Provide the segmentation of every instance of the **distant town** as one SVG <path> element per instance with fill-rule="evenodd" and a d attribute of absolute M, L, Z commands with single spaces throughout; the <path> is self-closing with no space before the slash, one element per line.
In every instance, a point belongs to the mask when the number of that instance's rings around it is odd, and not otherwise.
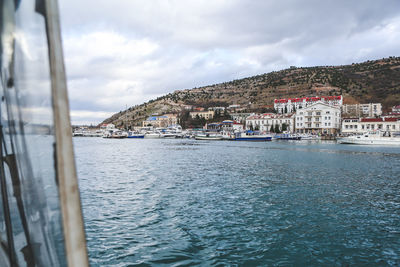
<path fill-rule="evenodd" d="M 282 133 L 318 136 L 324 139 L 334 139 L 338 136 L 344 136 L 372 131 L 384 131 L 390 133 L 400 132 L 400 105 L 393 106 L 390 112 L 383 114 L 381 103 L 343 104 L 343 96 L 321 96 L 274 99 L 273 112 L 259 113 L 246 113 L 246 107 L 237 104 L 233 104 L 226 107 L 218 106 L 205 107 L 190 105 L 184 105 L 181 113 L 153 114 L 143 121 L 141 126 L 130 127 L 125 129 L 118 129 L 112 124 L 103 124 L 98 128 L 74 127 L 74 136 L 100 136 L 104 136 L 104 132 L 110 131 L 112 137 L 112 131 L 126 131 L 126 138 L 129 131 L 140 137 L 158 132 L 160 137 L 165 133 L 176 132 L 181 130 L 219 133 L 230 136 L 234 133 L 249 131 L 256 132 L 260 134 L 277 134 Z M 123 138 L 123 133 L 118 135 Z"/>

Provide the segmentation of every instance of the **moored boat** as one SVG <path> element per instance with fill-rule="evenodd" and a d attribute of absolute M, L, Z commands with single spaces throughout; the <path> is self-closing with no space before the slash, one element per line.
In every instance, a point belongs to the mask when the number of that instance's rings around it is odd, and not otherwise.
<path fill-rule="evenodd" d="M 251 132 L 248 132 L 236 133 L 234 137 L 233 141 L 270 141 L 272 140 L 272 136 L 268 135 L 258 134 L 254 134 L 256 133 L 249 131 Z"/>
<path fill-rule="evenodd" d="M 376 131 L 378 132 L 371 132 L 365 133 L 361 135 L 354 135 L 346 137 L 343 137 L 337 138 L 337 143 L 344 144 L 348 144 L 369 145 L 400 145 L 400 136 L 396 135 L 386 132 Z"/>
<path fill-rule="evenodd" d="M 195 139 L 198 140 L 221 140 L 223 139 L 222 135 L 209 133 L 204 133 L 206 134 L 199 134 L 195 136 Z"/>
<path fill-rule="evenodd" d="M 147 132 L 146 134 L 145 132 L 144 138 L 149 139 L 157 139 L 161 137 L 161 134 L 157 132 Z"/>
<path fill-rule="evenodd" d="M 299 135 L 302 141 L 303 140 L 319 140 L 322 138 L 318 135 L 308 134 L 301 134 Z"/>
<path fill-rule="evenodd" d="M 300 136 L 296 134 L 282 133 L 284 134 L 279 134 L 275 135 L 275 137 L 274 138 L 278 140 L 301 140 L 301 136 Z"/>
<path fill-rule="evenodd" d="M 144 138 L 145 134 L 143 134 L 136 132 L 129 131 L 127 137 L 127 138 L 131 138 L 142 139 Z"/>

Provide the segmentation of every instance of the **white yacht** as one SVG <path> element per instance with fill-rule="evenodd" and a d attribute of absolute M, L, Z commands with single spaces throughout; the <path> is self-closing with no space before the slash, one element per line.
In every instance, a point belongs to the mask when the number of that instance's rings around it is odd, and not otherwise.
<path fill-rule="evenodd" d="M 195 139 L 198 140 L 221 140 L 223 139 L 222 135 L 214 133 L 203 133 L 205 134 L 201 134 L 195 135 Z"/>
<path fill-rule="evenodd" d="M 161 138 L 161 134 L 158 132 L 146 132 L 144 136 L 144 138 L 149 139 L 154 139 Z"/>
<path fill-rule="evenodd" d="M 337 138 L 337 142 L 341 144 L 350 144 L 371 145 L 400 145 L 400 135 L 394 135 L 393 133 L 377 131 L 378 132 L 371 132 L 365 133 L 361 135 L 354 135 L 346 137 Z"/>
<path fill-rule="evenodd" d="M 302 141 L 303 140 L 319 140 L 322 138 L 318 135 L 312 134 L 301 134 L 299 135 Z"/>

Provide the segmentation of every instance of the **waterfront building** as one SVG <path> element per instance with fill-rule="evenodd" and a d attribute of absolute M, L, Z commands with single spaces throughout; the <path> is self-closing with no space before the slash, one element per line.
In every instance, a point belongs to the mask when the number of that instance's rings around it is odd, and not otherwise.
<path fill-rule="evenodd" d="M 146 119 L 142 124 L 143 127 L 151 126 L 157 128 L 164 128 L 173 125 L 177 124 L 177 121 L 178 119 L 176 114 L 163 114 L 165 115 L 157 116 L 151 116 Z"/>
<path fill-rule="evenodd" d="M 377 130 L 389 132 L 400 132 L 400 118 L 390 117 L 381 117 L 377 118 L 343 118 L 342 123 L 341 132 L 343 135 L 347 135 L 367 132 L 372 131 L 377 131 Z"/>
<path fill-rule="evenodd" d="M 342 105 L 342 115 L 350 117 L 350 116 L 359 117 L 378 117 L 382 115 L 382 107 L 381 103 L 369 103 L 367 104 L 348 104 Z"/>
<path fill-rule="evenodd" d="M 294 114 L 282 114 L 266 113 L 264 114 L 253 114 L 246 119 L 246 129 L 250 129 L 259 130 L 263 132 L 270 132 L 271 128 L 275 130 L 278 126 L 280 131 L 285 130 L 285 127 L 287 132 L 294 132 Z"/>
<path fill-rule="evenodd" d="M 184 110 L 192 110 L 193 109 L 193 105 L 184 105 L 182 106 Z"/>
<path fill-rule="evenodd" d="M 208 111 L 196 111 L 190 112 L 190 115 L 192 119 L 195 119 L 198 115 L 198 117 L 206 119 L 206 120 L 211 119 L 214 117 L 214 111 L 210 110 Z"/>
<path fill-rule="evenodd" d="M 394 115 L 400 115 L 400 105 L 396 105 L 398 106 L 393 106 L 392 109 L 391 113 L 389 114 Z"/>
<path fill-rule="evenodd" d="M 340 107 L 329 105 L 321 101 L 309 106 L 305 108 L 299 109 L 296 111 L 295 120 L 295 128 L 297 133 L 325 134 L 331 134 L 335 135 L 340 129 L 340 124 L 341 112 Z"/>
<path fill-rule="evenodd" d="M 209 107 L 208 110 L 217 111 L 223 111 L 221 112 L 225 111 L 225 107 Z"/>
<path fill-rule="evenodd" d="M 245 124 L 234 121 L 232 127 L 234 132 L 240 132 L 244 131 L 244 125 Z"/>
<path fill-rule="evenodd" d="M 233 120 L 239 123 L 242 123 L 246 121 L 246 118 L 252 115 L 252 113 L 232 113 L 230 114 Z"/>
<path fill-rule="evenodd" d="M 331 106 L 338 106 L 340 107 L 343 103 L 343 97 L 341 96 L 323 96 L 319 97 L 309 97 L 295 98 L 275 99 L 274 102 L 274 109 L 275 109 L 277 113 L 289 113 L 296 112 L 298 109 L 305 108 L 318 102 L 323 102 L 321 103 L 327 104 Z"/>
<path fill-rule="evenodd" d="M 244 128 L 243 124 L 230 120 L 225 120 L 221 122 L 208 123 L 206 124 L 205 129 L 215 131 L 235 132 L 239 132 L 244 130 Z"/>
<path fill-rule="evenodd" d="M 115 125 L 111 123 L 107 124 L 104 124 L 100 125 L 100 130 L 110 130 L 115 129 Z"/>

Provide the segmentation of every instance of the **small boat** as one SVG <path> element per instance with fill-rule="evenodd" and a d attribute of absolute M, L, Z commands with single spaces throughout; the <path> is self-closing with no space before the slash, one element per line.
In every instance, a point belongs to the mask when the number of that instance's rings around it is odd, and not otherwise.
<path fill-rule="evenodd" d="M 274 138 L 278 140 L 301 140 L 301 136 L 294 134 L 285 133 L 283 134 L 279 134 L 275 135 L 275 137 Z"/>
<path fill-rule="evenodd" d="M 240 133 L 236 133 L 233 139 L 230 140 L 237 141 L 270 141 L 272 140 L 272 136 L 268 135 L 256 134 L 253 132 L 244 132 Z"/>
<path fill-rule="evenodd" d="M 157 132 L 147 132 L 146 134 L 145 132 L 144 138 L 149 139 L 157 139 L 161 137 L 161 134 Z"/>
<path fill-rule="evenodd" d="M 199 134 L 195 136 L 195 139 L 198 140 L 221 140 L 223 139 L 222 135 L 216 134 L 206 133 L 204 134 Z"/>
<path fill-rule="evenodd" d="M 160 135 L 161 138 L 175 139 L 177 135 L 177 134 L 170 132 L 162 132 Z"/>
<path fill-rule="evenodd" d="M 118 131 L 114 131 L 110 138 L 120 139 L 125 138 L 127 138 L 128 134 L 126 132 L 119 130 Z"/>
<path fill-rule="evenodd" d="M 128 134 L 127 138 L 135 138 L 140 139 L 138 138 L 143 139 L 145 135 L 146 134 L 142 134 L 137 132 L 129 131 Z"/>
<path fill-rule="evenodd" d="M 127 138 L 128 134 L 126 132 L 119 130 L 115 129 L 113 130 L 105 131 L 102 137 L 105 138 L 109 138 L 118 139 Z"/>
<path fill-rule="evenodd" d="M 320 136 L 311 134 L 301 134 L 299 135 L 302 141 L 303 140 L 320 140 L 321 138 Z"/>
<path fill-rule="evenodd" d="M 343 137 L 337 138 L 337 143 L 344 144 L 348 144 L 369 145 L 400 145 L 400 135 L 397 135 L 392 133 L 386 132 L 378 131 L 376 132 L 371 132 L 365 133 L 361 135 L 354 135 L 346 137 Z"/>
<path fill-rule="evenodd" d="M 83 137 L 84 136 L 84 132 L 81 130 L 76 130 L 74 131 L 72 136 L 75 137 Z"/>

